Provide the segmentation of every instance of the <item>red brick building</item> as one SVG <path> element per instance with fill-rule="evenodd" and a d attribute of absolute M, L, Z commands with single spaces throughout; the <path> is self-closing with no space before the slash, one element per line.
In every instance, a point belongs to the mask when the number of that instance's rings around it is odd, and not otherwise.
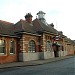
<path fill-rule="evenodd" d="M 17 61 L 17 37 L 14 33 L 14 26 L 13 28 L 14 24 L 0 20 L 0 63 L 12 62 Z"/>
<path fill-rule="evenodd" d="M 41 11 L 40 11 L 36 14 L 38 15 L 38 19 L 37 17 L 36 19 L 32 21 L 32 17 L 34 17 L 29 13 L 25 15 L 25 20 L 22 20 L 22 19 L 15 24 L 7 22 L 0 20 L 0 63 L 14 62 L 17 61 L 27 61 L 34 60 L 45 59 L 54 58 L 55 56 L 55 55 L 52 44 L 55 42 L 57 42 L 58 45 L 60 45 L 58 49 L 60 50 L 56 51 L 56 54 L 58 54 L 58 56 L 64 56 L 70 54 L 74 54 L 74 50 L 75 44 L 72 40 L 68 40 L 71 45 L 71 46 L 70 50 L 66 49 L 68 48 L 68 43 L 65 39 L 65 36 L 62 34 L 58 34 L 60 33 L 54 28 L 53 22 L 52 24 L 47 24 L 45 19 L 44 17 L 45 13 Z M 61 38 L 57 40 L 55 39 L 57 35 L 58 36 L 60 35 L 61 37 Z"/>

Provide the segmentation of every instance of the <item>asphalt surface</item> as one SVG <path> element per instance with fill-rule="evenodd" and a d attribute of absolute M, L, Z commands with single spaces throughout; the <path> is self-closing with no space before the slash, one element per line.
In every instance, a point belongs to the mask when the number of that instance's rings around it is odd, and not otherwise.
<path fill-rule="evenodd" d="M 52 62 L 39 65 L 36 65 L 32 66 L 34 65 L 27 66 L 23 66 L 13 67 L 0 69 L 0 75 L 75 75 L 75 56 L 71 57 L 70 57 L 66 59 L 59 61 Z"/>
<path fill-rule="evenodd" d="M 5 68 L 17 67 L 26 66 L 34 66 L 44 64 L 52 62 L 58 61 L 70 58 L 75 56 L 75 55 L 70 55 L 72 56 L 66 56 L 54 58 L 52 58 L 44 60 L 39 60 L 31 61 L 19 62 L 8 63 L 4 64 L 0 64 L 0 69 Z"/>

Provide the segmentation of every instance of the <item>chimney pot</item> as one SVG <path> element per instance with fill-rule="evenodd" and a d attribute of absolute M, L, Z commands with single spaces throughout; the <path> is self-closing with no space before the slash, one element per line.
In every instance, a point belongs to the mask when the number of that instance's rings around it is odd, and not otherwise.
<path fill-rule="evenodd" d="M 32 19 L 33 15 L 32 17 L 31 13 L 27 13 L 25 16 L 25 18 L 28 23 L 32 23 Z"/>

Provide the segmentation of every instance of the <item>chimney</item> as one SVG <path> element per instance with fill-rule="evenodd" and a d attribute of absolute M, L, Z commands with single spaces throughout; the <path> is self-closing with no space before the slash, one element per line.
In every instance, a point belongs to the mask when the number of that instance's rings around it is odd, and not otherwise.
<path fill-rule="evenodd" d="M 32 17 L 31 13 L 27 13 L 25 16 L 25 18 L 28 23 L 32 23 L 32 19 L 33 15 Z"/>
<path fill-rule="evenodd" d="M 54 24 L 53 23 L 49 24 L 54 28 Z"/>
<path fill-rule="evenodd" d="M 63 32 L 62 31 L 58 31 L 59 36 L 60 35 L 63 35 Z"/>

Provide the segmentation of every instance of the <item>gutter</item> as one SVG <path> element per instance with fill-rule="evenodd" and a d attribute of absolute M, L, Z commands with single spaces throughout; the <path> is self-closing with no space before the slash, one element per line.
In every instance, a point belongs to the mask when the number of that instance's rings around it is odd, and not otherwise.
<path fill-rule="evenodd" d="M 9 37 L 16 37 L 18 36 L 10 35 L 4 34 L 0 34 L 0 36 Z"/>

